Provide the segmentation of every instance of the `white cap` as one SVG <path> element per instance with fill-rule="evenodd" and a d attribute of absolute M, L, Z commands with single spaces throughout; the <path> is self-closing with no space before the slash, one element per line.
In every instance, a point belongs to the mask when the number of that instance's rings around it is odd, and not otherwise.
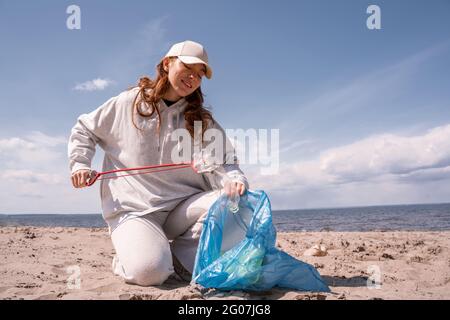
<path fill-rule="evenodd" d="M 208 63 L 208 57 L 206 51 L 201 44 L 188 40 L 183 42 L 177 43 L 173 45 L 165 56 L 166 57 L 178 57 L 183 63 L 188 64 L 193 64 L 200 63 L 206 65 L 206 77 L 211 80 L 212 74 L 212 70 Z"/>

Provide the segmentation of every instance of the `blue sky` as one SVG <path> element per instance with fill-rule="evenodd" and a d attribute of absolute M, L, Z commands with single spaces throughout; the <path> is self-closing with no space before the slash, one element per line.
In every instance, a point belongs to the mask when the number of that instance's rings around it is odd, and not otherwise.
<path fill-rule="evenodd" d="M 213 80 L 204 81 L 202 88 L 217 119 L 224 128 L 280 128 L 280 173 L 273 177 L 261 176 L 255 167 L 243 165 L 253 187 L 267 190 L 275 209 L 432 202 L 449 202 L 450 130 L 450 2 L 445 0 L 423 1 L 292 1 L 37 1 L 0 1 L 0 166 L 2 180 L 0 213 L 69 213 L 100 212 L 100 201 L 96 189 L 72 190 L 68 178 L 66 142 L 77 117 L 96 108 L 110 97 L 133 85 L 141 75 L 154 75 L 154 67 L 173 43 L 189 39 L 205 44 L 214 72 Z M 67 7 L 73 3 L 81 7 L 81 30 L 70 30 L 66 28 Z M 367 6 L 377 4 L 381 10 L 381 31 L 366 28 Z M 87 91 L 73 89 L 78 85 L 99 78 L 111 81 L 103 90 Z M 101 153 L 94 163 L 99 166 Z"/>

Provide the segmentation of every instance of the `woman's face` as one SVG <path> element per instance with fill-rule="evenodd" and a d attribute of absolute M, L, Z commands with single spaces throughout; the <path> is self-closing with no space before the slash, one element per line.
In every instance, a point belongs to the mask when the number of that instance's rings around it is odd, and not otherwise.
<path fill-rule="evenodd" d="M 168 70 L 168 77 L 170 84 L 170 88 L 163 98 L 173 101 L 179 100 L 180 98 L 185 97 L 189 95 L 195 91 L 201 85 L 202 79 L 205 75 L 205 71 L 206 67 L 202 64 L 185 64 L 177 58 L 171 59 L 166 58 L 164 61 L 164 67 L 167 72 Z"/>

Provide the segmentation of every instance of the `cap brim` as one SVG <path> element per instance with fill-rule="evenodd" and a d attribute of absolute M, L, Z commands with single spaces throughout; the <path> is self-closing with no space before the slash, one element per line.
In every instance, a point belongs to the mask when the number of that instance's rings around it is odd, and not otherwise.
<path fill-rule="evenodd" d="M 206 68 L 206 74 L 205 74 L 208 79 L 211 79 L 212 77 L 212 70 L 207 63 L 206 63 L 202 60 L 196 57 L 190 56 L 178 56 L 178 57 L 183 63 L 188 64 L 204 64 Z"/>

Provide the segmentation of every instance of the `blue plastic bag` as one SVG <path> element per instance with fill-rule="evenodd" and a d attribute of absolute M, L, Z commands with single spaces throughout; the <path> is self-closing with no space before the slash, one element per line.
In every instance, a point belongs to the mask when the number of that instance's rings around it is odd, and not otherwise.
<path fill-rule="evenodd" d="M 205 220 L 197 251 L 192 279 L 191 283 L 197 283 L 206 288 L 213 288 L 225 290 L 249 290 L 254 291 L 267 290 L 275 286 L 294 289 L 302 291 L 329 292 L 330 290 L 314 267 L 306 263 L 302 262 L 279 250 L 275 247 L 276 241 L 276 232 L 272 222 L 272 217 L 270 201 L 264 191 L 247 191 L 241 198 L 239 202 L 239 209 L 236 213 L 232 213 L 227 206 L 228 198 L 224 193 L 211 207 Z"/>

